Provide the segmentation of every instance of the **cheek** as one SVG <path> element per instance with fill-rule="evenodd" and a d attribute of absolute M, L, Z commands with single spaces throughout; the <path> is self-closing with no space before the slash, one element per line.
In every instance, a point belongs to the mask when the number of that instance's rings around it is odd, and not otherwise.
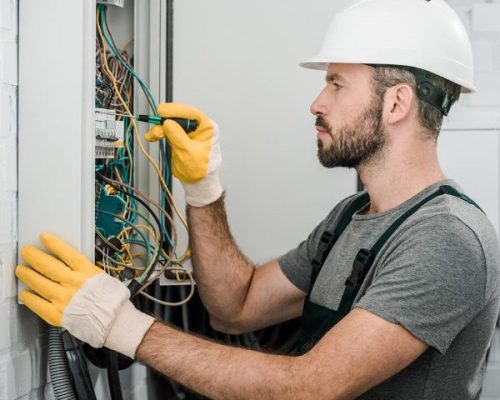
<path fill-rule="evenodd" d="M 359 112 L 355 107 L 339 106 L 334 112 L 333 111 L 329 119 L 329 122 L 333 132 L 335 133 L 339 129 L 351 125 L 358 117 Z"/>

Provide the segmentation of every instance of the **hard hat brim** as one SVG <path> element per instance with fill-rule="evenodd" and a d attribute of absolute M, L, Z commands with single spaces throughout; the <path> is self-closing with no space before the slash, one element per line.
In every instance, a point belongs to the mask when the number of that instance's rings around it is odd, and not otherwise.
<path fill-rule="evenodd" d="M 306 69 L 320 70 L 325 71 L 328 69 L 329 65 L 333 63 L 344 64 L 387 64 L 387 62 L 379 61 L 369 61 L 371 62 L 365 61 L 363 62 L 359 60 L 353 59 L 337 59 L 321 57 L 315 57 L 310 59 L 300 63 L 298 65 Z M 461 91 L 463 94 L 467 94 L 476 92 L 477 90 L 475 86 L 460 80 L 455 77 L 445 76 L 439 75 L 461 86 Z M 421 69 L 428 70 L 424 67 L 391 62 L 392 65 L 410 66 Z"/>

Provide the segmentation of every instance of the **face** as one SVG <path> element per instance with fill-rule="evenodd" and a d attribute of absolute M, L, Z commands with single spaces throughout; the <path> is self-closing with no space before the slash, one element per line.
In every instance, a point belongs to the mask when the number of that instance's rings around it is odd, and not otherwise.
<path fill-rule="evenodd" d="M 366 163 L 382 153 L 386 138 L 382 121 L 383 96 L 375 94 L 371 84 L 372 68 L 366 65 L 352 64 L 330 64 L 327 73 L 325 87 L 311 106 L 311 111 L 316 117 L 318 157 L 322 165 L 328 168 L 339 167 L 355 168 Z"/>

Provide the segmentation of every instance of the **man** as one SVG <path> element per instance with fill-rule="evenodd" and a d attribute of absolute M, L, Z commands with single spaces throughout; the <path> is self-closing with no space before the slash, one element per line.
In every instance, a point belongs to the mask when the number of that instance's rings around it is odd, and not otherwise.
<path fill-rule="evenodd" d="M 188 137 L 173 120 L 146 133 L 150 142 L 167 137 L 173 149 L 172 172 L 183 183 L 187 202 L 192 255 L 199 292 L 217 330 L 233 333 L 253 330 L 303 315 L 303 333 L 293 355 L 274 355 L 220 345 L 173 329 L 136 310 L 128 299 L 130 291 L 53 235 L 41 234 L 41 241 L 60 261 L 30 245 L 21 250 L 22 257 L 33 269 L 19 265 L 15 274 L 39 295 L 23 291 L 21 300 L 50 324 L 67 328 L 72 334 L 96 347 L 106 346 L 138 360 L 198 392 L 215 399 L 479 399 L 485 359 L 499 310 L 499 250 L 494 230 L 483 212 L 439 169 L 435 142 L 444 116 L 461 92 L 473 91 L 471 50 L 467 35 L 456 14 L 441 0 L 355 0 L 335 16 L 319 56 L 303 65 L 326 70 L 326 85 L 310 108 L 316 119 L 319 159 L 325 167 L 355 167 L 368 191 L 344 199 L 298 248 L 256 269 L 237 248 L 229 232 L 218 173 L 221 161 L 216 126 L 201 111 L 181 104 L 161 104 L 158 111 L 161 116 L 197 119 L 198 129 Z"/>

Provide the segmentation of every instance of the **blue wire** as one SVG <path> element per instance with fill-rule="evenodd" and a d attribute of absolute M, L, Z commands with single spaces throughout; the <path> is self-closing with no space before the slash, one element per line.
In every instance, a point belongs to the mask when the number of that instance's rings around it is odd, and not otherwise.
<path fill-rule="evenodd" d="M 96 212 L 115 217 L 123 222 L 127 225 L 130 226 L 140 235 L 144 242 L 147 246 L 147 265 L 151 264 L 150 263 L 150 254 L 151 250 L 149 241 L 146 240 L 146 238 L 140 229 L 139 229 L 132 223 L 123 218 L 120 217 L 113 213 L 102 210 L 96 209 Z"/>
<path fill-rule="evenodd" d="M 105 20 L 104 16 L 104 12 L 100 12 L 100 18 L 103 35 L 109 47 L 118 59 L 131 75 L 132 74 L 134 77 L 144 89 L 151 102 L 155 107 L 155 110 L 152 110 L 156 113 L 157 103 L 156 103 L 152 94 L 151 93 L 149 88 L 135 72 L 135 71 L 131 69 L 121 56 L 118 51 L 113 45 L 107 34 L 108 29 Z"/>
<path fill-rule="evenodd" d="M 100 19 L 103 35 L 108 46 L 120 62 L 125 68 L 139 83 L 146 93 L 150 101 L 155 107 L 153 111 L 157 116 L 156 107 L 157 109 L 157 104 L 149 88 L 128 64 L 124 61 L 119 52 L 114 46 L 108 35 L 108 30 L 104 16 L 104 12 L 106 11 L 106 7 L 103 7 L 103 12 L 100 13 Z M 170 245 L 173 247 L 173 243 L 164 223 L 164 216 L 161 220 L 162 229 Z M 167 186 L 170 182 L 171 176 L 169 166 L 167 162 L 165 162 L 165 175 Z M 164 206 L 166 198 L 166 194 L 163 190 L 161 200 L 162 208 L 166 208 Z M 137 220 L 137 216 L 134 212 L 131 216 L 131 221 L 134 222 Z M 131 208 L 136 209 L 136 204 L 135 200 L 131 199 Z M 164 141 L 161 145 L 166 153 L 166 144 Z M 128 181 L 128 175 L 126 172 L 124 175 Z M 131 182 L 125 182 L 129 184 Z M 177 257 L 175 253 L 173 254 Z"/>

